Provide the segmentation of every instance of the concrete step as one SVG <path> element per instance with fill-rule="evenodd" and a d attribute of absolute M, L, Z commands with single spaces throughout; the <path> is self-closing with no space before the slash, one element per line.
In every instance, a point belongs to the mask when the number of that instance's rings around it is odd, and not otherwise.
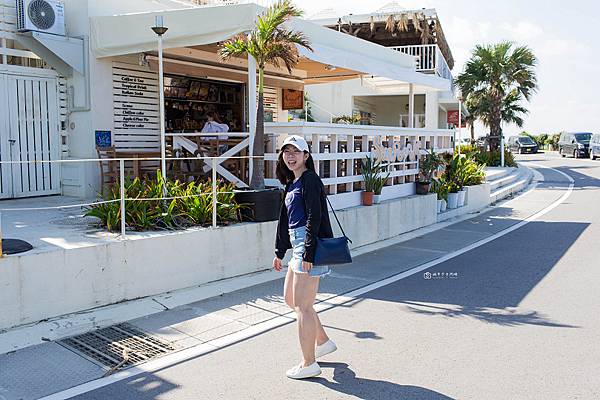
<path fill-rule="evenodd" d="M 519 171 L 517 169 L 511 170 L 510 173 L 497 179 L 491 180 L 487 180 L 490 185 L 490 189 L 492 192 L 502 187 L 507 186 L 511 184 L 517 179 L 519 175 Z"/>
<path fill-rule="evenodd" d="M 485 170 L 486 175 L 486 179 L 488 182 L 503 178 L 504 177 L 510 174 L 514 171 L 515 168 L 509 167 L 486 167 Z"/>
<path fill-rule="evenodd" d="M 530 169 L 525 167 L 521 167 L 511 174 L 512 180 L 511 178 L 510 183 L 498 187 L 490 193 L 490 199 L 492 203 L 496 202 L 522 190 L 527 187 L 533 178 L 533 173 Z"/>

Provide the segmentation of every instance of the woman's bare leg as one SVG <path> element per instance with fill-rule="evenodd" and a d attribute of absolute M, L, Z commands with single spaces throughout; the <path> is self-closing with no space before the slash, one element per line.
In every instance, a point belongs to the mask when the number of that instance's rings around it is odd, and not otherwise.
<path fill-rule="evenodd" d="M 289 266 L 285 277 L 284 286 L 284 298 L 285 302 L 291 309 L 295 310 L 293 294 L 294 273 L 291 267 Z"/>
<path fill-rule="evenodd" d="M 284 299 L 286 304 L 291 308 L 295 310 L 293 295 L 294 291 L 293 292 L 294 273 L 292 269 L 288 268 L 285 279 L 284 286 Z M 319 318 L 313 306 L 314 317 L 316 320 L 317 327 L 316 338 L 316 345 L 321 345 L 329 340 L 329 338 L 325 331 Z M 318 283 L 317 285 L 317 291 L 318 289 Z M 318 278 L 320 282 L 320 278 Z"/>
<path fill-rule="evenodd" d="M 295 308 L 297 314 L 299 339 L 303 357 L 303 366 L 307 366 L 315 362 L 315 345 L 317 337 L 318 318 L 315 318 L 315 311 L 313 307 L 319 280 L 317 277 L 312 277 L 308 274 L 294 273 L 293 295 Z"/>

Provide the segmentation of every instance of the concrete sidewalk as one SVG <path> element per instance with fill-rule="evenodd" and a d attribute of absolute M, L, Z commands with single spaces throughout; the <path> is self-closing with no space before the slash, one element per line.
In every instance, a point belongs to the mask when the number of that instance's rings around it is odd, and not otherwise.
<path fill-rule="evenodd" d="M 546 170 L 543 177 L 548 183 L 535 181 L 528 192 L 517 198 L 458 220 L 450 221 L 407 234 L 393 240 L 359 249 L 351 265 L 337 267 L 332 274 L 321 281 L 317 302 L 325 301 L 440 258 L 478 241 L 489 237 L 525 219 L 557 200 L 563 194 L 563 190 L 555 190 L 553 182 L 565 180 L 555 172 Z M 290 322 L 295 318 L 282 300 L 283 272 L 275 280 L 269 280 L 277 274 L 269 272 L 265 282 L 215 297 L 182 305 L 177 304 L 182 302 L 167 295 L 156 306 L 164 310 L 148 316 L 128 321 L 129 326 L 139 329 L 171 346 L 175 352 L 201 345 L 211 345 L 218 339 L 248 330 L 266 321 L 288 317 Z M 0 355 L 0 400 L 25 399 L 36 399 L 102 377 L 107 370 L 97 363 L 81 356 L 55 341 Z"/>

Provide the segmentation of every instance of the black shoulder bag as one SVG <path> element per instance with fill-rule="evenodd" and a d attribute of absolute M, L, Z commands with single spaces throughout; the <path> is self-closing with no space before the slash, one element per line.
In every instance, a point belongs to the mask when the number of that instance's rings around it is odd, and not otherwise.
<path fill-rule="evenodd" d="M 348 245 L 348 242 L 352 243 L 352 241 L 346 236 L 334 210 L 326 194 L 325 196 L 327 201 L 342 232 L 343 236 L 335 238 L 316 238 L 316 247 L 313 265 L 317 266 L 326 265 L 331 265 L 351 263 L 352 260 Z"/>

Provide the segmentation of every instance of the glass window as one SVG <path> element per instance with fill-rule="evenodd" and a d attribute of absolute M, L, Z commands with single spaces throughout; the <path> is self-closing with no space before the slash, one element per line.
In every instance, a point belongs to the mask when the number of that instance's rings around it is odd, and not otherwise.
<path fill-rule="evenodd" d="M 536 143 L 529 137 L 525 136 L 524 136 L 518 138 L 519 143 L 525 145 L 532 145 Z"/>
<path fill-rule="evenodd" d="M 592 133 L 577 133 L 575 134 L 574 135 L 576 140 L 580 142 L 589 142 L 591 138 Z"/>

